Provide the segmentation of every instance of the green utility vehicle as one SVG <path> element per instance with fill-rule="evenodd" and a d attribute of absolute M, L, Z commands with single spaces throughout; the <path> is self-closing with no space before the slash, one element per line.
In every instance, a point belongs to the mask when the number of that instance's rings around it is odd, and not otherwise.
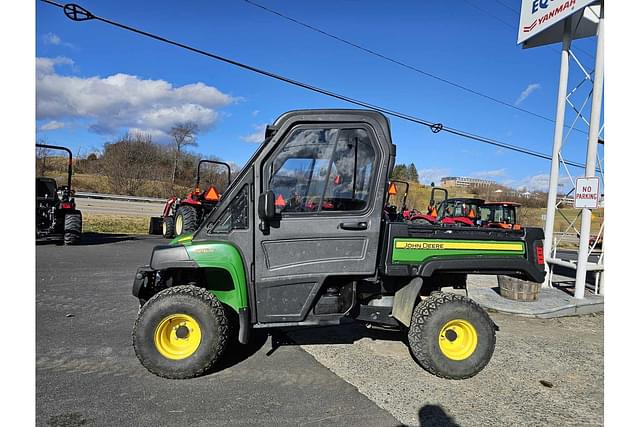
<path fill-rule="evenodd" d="M 544 281 L 543 232 L 537 228 L 510 230 L 430 224 L 413 224 L 384 215 L 396 150 L 391 140 L 388 120 L 379 112 L 356 110 L 305 110 L 285 113 L 266 129 L 265 140 L 196 231 L 154 248 L 149 265 L 137 269 L 132 292 L 141 306 L 133 331 L 133 344 L 139 360 L 150 372 L 166 378 L 191 378 L 206 373 L 221 358 L 231 339 L 248 344 L 251 329 L 325 325 L 339 325 L 351 319 L 406 331 L 411 352 L 424 369 L 440 377 L 455 379 L 469 378 L 481 371 L 491 358 L 495 345 L 495 324 L 478 304 L 459 293 L 442 292 L 443 288 L 465 289 L 467 274 L 504 274 L 539 282 Z"/>

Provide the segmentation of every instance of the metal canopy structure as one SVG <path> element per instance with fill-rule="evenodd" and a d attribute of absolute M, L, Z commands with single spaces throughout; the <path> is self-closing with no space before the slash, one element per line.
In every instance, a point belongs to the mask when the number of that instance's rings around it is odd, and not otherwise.
<path fill-rule="evenodd" d="M 558 209 L 567 197 L 585 192 L 591 187 L 577 188 L 578 182 L 590 182 L 596 177 L 603 183 L 604 167 L 597 150 L 598 143 L 603 143 L 604 126 L 601 122 L 601 114 L 604 76 L 603 64 L 604 32 L 604 1 L 570 0 L 563 3 L 540 0 L 523 0 L 518 43 L 523 43 L 523 48 L 538 46 L 562 41 L 561 61 L 556 110 L 556 119 L 547 205 L 544 254 L 548 273 L 545 286 L 550 287 L 552 283 L 554 265 L 576 270 L 574 298 L 584 299 L 587 271 L 596 272 L 595 293 L 604 294 L 604 248 L 595 261 L 588 261 L 602 235 L 604 222 L 590 246 L 592 214 L 592 207 L 583 207 L 578 217 L 571 220 Z M 562 149 L 575 125 L 581 121 L 589 126 L 584 177 L 573 177 L 562 155 Z M 573 38 L 597 36 L 596 58 L 594 70 L 590 73 L 570 49 Z M 579 236 L 578 261 L 561 259 L 557 255 L 558 245 L 569 236 Z M 571 90 L 567 92 L 570 60 L 580 69 L 583 79 Z M 558 188 L 561 166 L 572 185 L 571 190 L 558 200 Z M 560 238 L 556 240 L 555 227 L 556 212 L 560 214 L 567 224 L 560 234 Z M 575 116 L 565 135 L 564 131 L 565 112 L 568 103 Z M 576 100 L 578 91 L 583 85 L 593 85 L 582 102 Z M 583 113 L 590 98 L 591 104 L 589 119 Z M 580 217 L 580 230 L 575 224 Z M 544 28 L 535 30 L 538 23 Z M 593 178 L 588 181 L 583 178 Z"/>

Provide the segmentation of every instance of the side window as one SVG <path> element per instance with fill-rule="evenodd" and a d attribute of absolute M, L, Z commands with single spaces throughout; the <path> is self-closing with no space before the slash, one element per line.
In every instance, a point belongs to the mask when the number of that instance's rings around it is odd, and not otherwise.
<path fill-rule="evenodd" d="M 367 206 L 371 189 L 376 157 L 374 148 L 366 130 L 362 129 L 300 129 L 294 132 L 272 163 L 272 174 L 269 186 L 276 196 L 276 205 L 284 212 L 353 211 L 363 210 Z"/>
<path fill-rule="evenodd" d="M 226 210 L 215 224 L 209 223 L 206 228 L 208 234 L 223 233 L 227 233 L 235 229 L 249 229 L 249 205 L 247 184 L 241 190 L 234 198 L 228 206 Z"/>
<path fill-rule="evenodd" d="M 339 131 L 338 129 L 297 129 L 291 136 L 273 162 L 272 171 L 269 187 L 276 196 L 276 205 L 284 212 L 313 212 L 317 211 L 324 193 L 330 165 Z"/>
<path fill-rule="evenodd" d="M 340 134 L 333 159 L 331 174 L 325 195 L 322 210 L 356 211 L 364 209 L 368 203 L 375 161 L 375 152 L 370 140 L 366 131 L 362 129 L 344 129 Z"/>
<path fill-rule="evenodd" d="M 491 212 L 490 208 L 481 208 L 480 210 L 481 216 L 481 220 L 484 221 L 489 221 L 491 216 Z"/>

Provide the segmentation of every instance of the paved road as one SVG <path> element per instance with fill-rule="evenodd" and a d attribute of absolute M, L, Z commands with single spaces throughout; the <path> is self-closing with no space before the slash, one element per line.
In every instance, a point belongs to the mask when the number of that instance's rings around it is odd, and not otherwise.
<path fill-rule="evenodd" d="M 414 362 L 399 333 L 368 329 L 361 325 L 287 331 L 287 336 L 299 345 L 283 345 L 267 356 L 272 346 L 266 336 L 257 336 L 253 346 L 235 350 L 218 371 L 200 379 L 181 381 L 164 380 L 146 372 L 132 351 L 130 333 L 138 305 L 130 293 L 132 272 L 147 261 L 152 246 L 164 241 L 155 237 L 116 236 L 97 238 L 93 235 L 83 247 L 37 246 L 37 362 L 37 424 L 42 425 L 125 425 L 321 425 L 439 426 L 536 425 L 554 426 L 603 424 L 603 315 L 594 315 L 557 319 L 533 319 L 490 313 L 500 327 L 494 357 L 485 370 L 469 381 L 444 381 L 425 372 Z"/>
<path fill-rule="evenodd" d="M 161 239 L 150 237 L 133 238 L 125 237 L 98 238 L 89 236 L 83 246 L 69 247 L 47 244 L 37 246 L 36 327 L 36 384 L 37 425 L 73 426 L 78 425 L 120 426 L 137 425 L 161 426 L 260 425 L 294 426 L 309 425 L 395 426 L 400 423 L 386 411 L 381 409 L 353 386 L 338 377 L 297 346 L 280 347 L 268 357 L 271 341 L 264 335 L 258 336 L 251 347 L 231 351 L 224 363 L 224 369 L 201 378 L 183 381 L 162 379 L 147 372 L 135 357 L 131 343 L 131 330 L 137 311 L 137 302 L 131 294 L 132 277 L 137 266 L 146 263 L 153 245 L 163 243 Z"/>

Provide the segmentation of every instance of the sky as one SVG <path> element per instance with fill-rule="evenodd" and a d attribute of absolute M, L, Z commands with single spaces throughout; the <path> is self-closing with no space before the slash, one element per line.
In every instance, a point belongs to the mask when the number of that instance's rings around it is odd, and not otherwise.
<path fill-rule="evenodd" d="M 99 22 L 74 22 L 66 18 L 61 9 L 36 2 L 36 138 L 67 147 L 82 155 L 101 150 L 105 143 L 112 142 L 129 131 L 147 132 L 159 143 L 170 143 L 167 131 L 179 121 L 192 120 L 199 124 L 198 146 L 193 151 L 243 165 L 260 144 L 265 126 L 287 110 L 313 108 L 358 108 L 347 103 L 299 88 Z M 461 130 L 549 154 L 552 149 L 554 123 L 505 106 L 359 50 L 241 0 L 180 2 L 166 1 L 81 1 L 81 5 L 96 15 L 335 92 Z M 251 0 L 259 4 L 324 31 L 467 88 L 554 120 L 560 59 L 560 45 L 524 49 L 516 43 L 520 4 L 519 0 L 407 1 L 399 3 L 377 0 L 363 2 L 352 0 L 297 1 Z M 442 176 L 471 176 L 533 191 L 547 191 L 550 162 L 442 132 L 435 134 L 423 126 L 390 117 L 393 141 L 397 146 L 397 163 L 415 163 L 423 183 L 438 182 Z M 585 163 L 587 135 L 574 130 L 567 138 L 562 155 L 575 162 Z M 574 53 L 588 71 L 594 70 L 595 38 L 574 41 Z M 583 81 L 583 71 L 573 62 L 570 69 L 569 90 Z M 589 82 L 582 84 L 571 99 L 579 108 L 589 90 Z M 563 178 L 561 192 L 572 188 L 567 176 Z M 570 123 L 575 117 L 569 105 L 566 120 Z M 572 176 L 581 176 L 581 169 L 568 168 Z M 579 120 L 577 128 L 585 132 L 588 126 Z"/>

